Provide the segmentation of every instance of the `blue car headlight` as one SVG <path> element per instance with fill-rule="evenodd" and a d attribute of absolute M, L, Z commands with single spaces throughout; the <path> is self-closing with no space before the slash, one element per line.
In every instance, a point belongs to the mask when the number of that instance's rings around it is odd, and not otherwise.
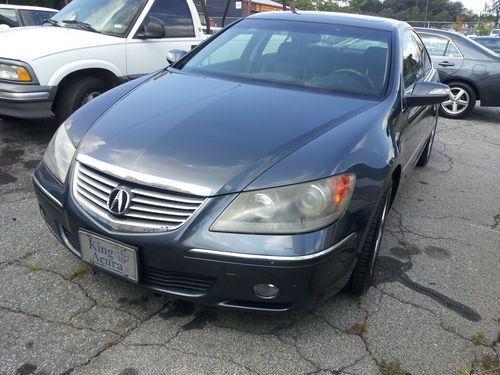
<path fill-rule="evenodd" d="M 343 174 L 320 180 L 275 188 L 240 193 L 230 204 L 211 227 L 212 231 L 260 234 L 291 234 L 309 232 L 322 228 L 334 222 L 343 214 L 350 200 L 354 187 L 356 177 L 352 174 Z"/>
<path fill-rule="evenodd" d="M 65 124 L 63 123 L 56 132 L 49 144 L 44 154 L 43 161 L 46 166 L 53 175 L 62 183 L 64 183 L 76 149 L 69 137 L 65 128 Z"/>

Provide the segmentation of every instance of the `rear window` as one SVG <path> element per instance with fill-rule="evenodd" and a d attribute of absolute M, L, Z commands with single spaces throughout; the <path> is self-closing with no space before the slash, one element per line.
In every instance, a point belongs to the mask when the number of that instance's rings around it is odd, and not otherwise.
<path fill-rule="evenodd" d="M 198 74 L 223 76 L 229 78 L 277 83 L 344 93 L 378 97 L 385 92 L 390 71 L 390 49 L 391 33 L 385 31 L 328 24 L 267 20 L 246 19 L 222 33 L 190 59 L 175 67 Z"/>

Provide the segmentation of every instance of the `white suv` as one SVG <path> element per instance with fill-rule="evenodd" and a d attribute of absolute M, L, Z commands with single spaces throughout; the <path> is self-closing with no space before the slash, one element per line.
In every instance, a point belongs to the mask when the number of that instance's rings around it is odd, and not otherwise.
<path fill-rule="evenodd" d="M 11 29 L 0 32 L 0 117 L 7 117 L 31 119 L 51 117 L 55 115 L 60 123 L 81 106 L 107 90 L 123 82 L 158 70 L 168 65 L 166 57 L 170 50 L 175 49 L 188 51 L 206 38 L 196 7 L 192 0 L 73 0 L 43 26 L 28 28 Z"/>

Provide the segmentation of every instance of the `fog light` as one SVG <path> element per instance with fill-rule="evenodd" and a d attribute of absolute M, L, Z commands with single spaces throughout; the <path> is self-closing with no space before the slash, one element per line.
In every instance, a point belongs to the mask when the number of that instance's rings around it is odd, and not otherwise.
<path fill-rule="evenodd" d="M 280 289 L 276 286 L 272 284 L 267 284 L 261 283 L 263 284 L 258 284 L 254 285 L 253 289 L 257 297 L 265 299 L 271 299 L 275 298 L 278 294 Z"/>

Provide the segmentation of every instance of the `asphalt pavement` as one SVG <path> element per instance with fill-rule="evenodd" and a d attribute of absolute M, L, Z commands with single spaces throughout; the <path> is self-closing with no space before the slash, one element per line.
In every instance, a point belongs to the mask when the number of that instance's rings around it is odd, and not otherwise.
<path fill-rule="evenodd" d="M 56 128 L 52 122 L 30 121 L 0 122 L 0 374 L 245 374 L 249 373 L 266 374 L 465 374 L 499 366 L 500 287 L 500 109 L 478 108 L 467 120 L 440 119 L 433 154 L 427 167 L 416 169 L 404 178 L 393 208 L 389 214 L 374 286 L 361 299 L 342 293 L 311 312 L 276 316 L 259 315 L 216 309 L 176 301 L 90 269 L 55 240 L 40 217 L 31 182 L 31 174 Z"/>

